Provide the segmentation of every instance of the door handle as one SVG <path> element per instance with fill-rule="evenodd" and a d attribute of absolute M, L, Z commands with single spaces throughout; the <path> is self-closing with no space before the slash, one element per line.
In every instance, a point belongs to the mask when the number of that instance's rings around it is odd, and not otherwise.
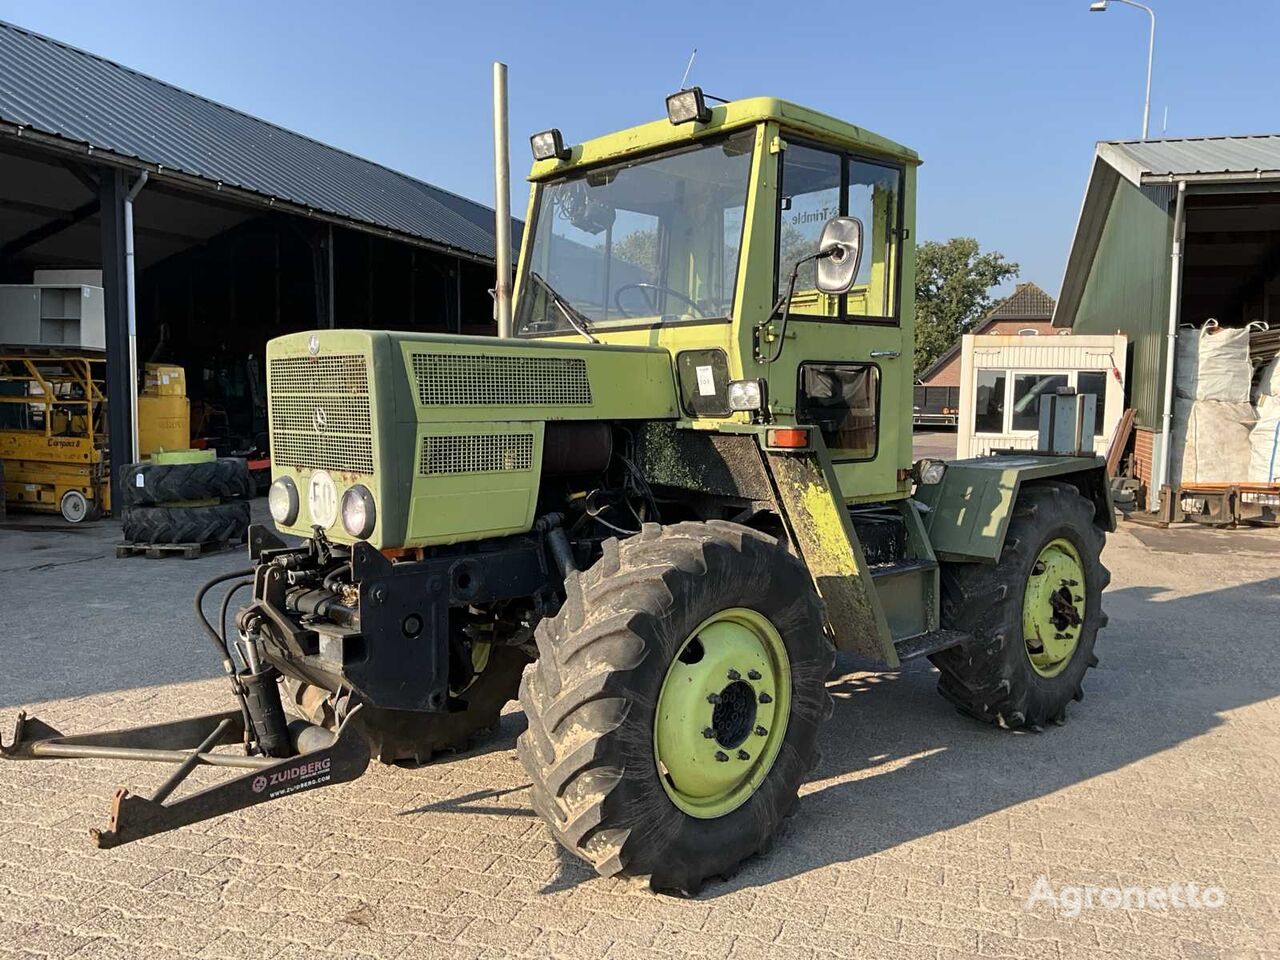
<path fill-rule="evenodd" d="M 898 358 L 900 355 L 900 351 L 894 350 L 874 350 L 869 353 L 870 358 Z"/>

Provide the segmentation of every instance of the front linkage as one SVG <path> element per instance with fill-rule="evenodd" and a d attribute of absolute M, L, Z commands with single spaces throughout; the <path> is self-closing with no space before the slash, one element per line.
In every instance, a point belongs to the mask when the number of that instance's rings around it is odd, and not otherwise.
<path fill-rule="evenodd" d="M 90 832 L 97 847 L 112 847 L 307 790 L 355 780 L 365 772 L 374 751 L 385 761 L 429 755 L 437 740 L 459 740 L 470 728 L 455 721 L 487 698 L 497 710 L 512 696 L 526 657 L 520 648 L 538 618 L 559 606 L 556 587 L 578 562 L 555 513 L 540 519 L 531 534 L 395 565 L 364 542 L 350 547 L 330 543 L 319 528 L 301 546 L 288 546 L 266 528 L 255 525 L 248 530 L 251 568 L 222 575 L 207 582 L 194 598 L 197 622 L 216 649 L 239 707 L 227 712 L 138 727 L 68 736 L 39 719 L 21 713 L 11 745 L 0 744 L 0 760 L 89 758 L 173 763 L 177 768 L 149 798 L 122 788 L 115 793 L 108 828 Z M 324 721 L 287 720 L 281 697 L 281 677 L 297 688 L 324 692 Z M 240 769 L 244 774 L 173 801 L 170 797 L 199 764 Z M 499 686 L 509 679 L 512 690 L 490 697 L 471 656 L 476 649 L 486 650 L 487 672 Z M 232 596 L 243 587 L 252 587 L 252 600 L 237 612 L 234 644 L 225 629 Z M 204 600 L 214 587 L 230 583 L 215 627 L 204 614 Z M 369 637 L 378 638 L 379 656 L 368 656 Z M 243 752 L 215 752 L 215 748 L 240 744 Z"/>
<path fill-rule="evenodd" d="M 147 798 L 121 787 L 114 793 L 108 828 L 89 831 L 97 847 L 108 848 L 316 788 L 355 780 L 365 772 L 371 758 L 368 740 L 352 722 L 362 706 L 351 706 L 332 731 L 300 720 L 286 722 L 280 696 L 277 671 L 263 660 L 260 639 L 242 633 L 234 657 L 226 636 L 210 625 L 202 609 L 203 599 L 215 585 L 253 575 L 252 569 L 216 577 L 201 588 L 195 602 L 198 622 L 215 645 L 239 705 L 237 710 L 140 727 L 68 736 L 37 718 L 20 713 L 11 745 L 0 744 L 0 759 L 29 760 L 83 758 L 176 763 L 175 771 Z M 176 800 L 168 799 L 198 765 L 244 769 L 246 773 Z M 262 528 L 254 527 L 249 542 L 255 561 L 266 546 L 284 546 Z M 232 593 L 253 581 L 243 580 L 233 586 L 222 606 L 222 622 Z M 243 754 L 214 752 L 215 747 L 242 744 Z"/>

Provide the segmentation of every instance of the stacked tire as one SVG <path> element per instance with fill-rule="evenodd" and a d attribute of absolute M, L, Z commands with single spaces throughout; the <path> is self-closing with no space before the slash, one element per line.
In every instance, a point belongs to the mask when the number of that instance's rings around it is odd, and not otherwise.
<path fill-rule="evenodd" d="M 120 476 L 120 497 L 123 506 L 122 521 L 124 539 L 129 542 L 169 544 L 244 541 L 249 521 L 249 500 L 252 496 L 252 486 L 246 461 L 238 458 L 219 458 L 200 462 L 182 463 L 143 462 L 127 465 Z"/>

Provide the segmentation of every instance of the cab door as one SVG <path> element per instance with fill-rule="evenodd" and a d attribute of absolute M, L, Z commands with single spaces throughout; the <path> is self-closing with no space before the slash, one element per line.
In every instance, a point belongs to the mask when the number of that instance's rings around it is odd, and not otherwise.
<path fill-rule="evenodd" d="M 815 263 L 801 264 L 790 309 L 790 329 L 778 360 L 769 366 L 770 386 L 789 379 L 794 386 L 796 420 L 816 426 L 831 453 L 841 491 L 846 499 L 885 499 L 909 490 L 898 472 L 911 463 L 910 406 L 913 291 L 903 290 L 907 177 L 914 172 L 900 164 L 815 144 L 789 140 L 781 152 L 776 245 L 776 278 L 779 294 L 785 294 L 798 259 L 816 252 L 823 227 L 834 216 L 854 216 L 863 223 L 862 258 L 853 288 L 845 295 L 827 295 L 817 290 Z"/>

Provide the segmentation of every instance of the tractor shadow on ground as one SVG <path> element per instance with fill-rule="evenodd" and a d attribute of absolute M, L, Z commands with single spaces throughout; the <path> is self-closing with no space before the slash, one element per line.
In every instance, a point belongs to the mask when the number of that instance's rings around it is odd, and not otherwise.
<path fill-rule="evenodd" d="M 1038 733 L 1001 731 L 962 716 L 935 692 L 937 673 L 928 663 L 914 662 L 898 673 L 857 673 L 861 663 L 840 658 L 849 674 L 828 684 L 836 709 L 822 736 L 823 759 L 811 780 L 819 786 L 804 796 L 770 856 L 754 858 L 728 883 L 708 885 L 701 896 L 711 898 L 871 855 L 978 819 L 1121 768 L 1209 732 L 1222 723 L 1221 713 L 1280 695 L 1280 672 L 1253 649 L 1267 631 L 1256 625 L 1280 622 L 1280 578 L 1166 601 L 1160 588 L 1134 587 L 1106 593 L 1111 622 L 1098 639 L 1099 666 L 1085 677 L 1085 701 L 1069 706 L 1067 724 Z M 1234 625 L 1254 628 L 1231 633 Z"/>
<path fill-rule="evenodd" d="M 1124 767 L 1206 733 L 1222 723 L 1221 713 L 1280 695 L 1280 670 L 1258 658 L 1255 647 L 1267 631 L 1258 625 L 1280 622 L 1280 577 L 1241 586 L 1168 600 L 1161 588 L 1131 587 L 1106 594 L 1111 623 L 1098 640 L 1099 667 L 1087 675 L 1085 701 L 1069 706 L 1067 724 L 1038 733 L 1001 731 L 964 717 L 935 692 L 937 673 L 928 662 L 914 662 L 897 672 L 875 673 L 872 666 L 842 655 L 828 687 L 836 707 L 821 736 L 823 758 L 797 808 L 769 854 L 753 858 L 728 882 L 708 882 L 699 899 L 710 899 L 880 853 L 916 839 L 950 829 Z M 595 879 L 594 871 L 566 852 L 560 851 L 560 874 L 540 891 L 549 894 Z M 484 791 L 432 806 L 460 813 L 486 812 Z M 489 750 L 507 747 L 511 715 Z M 522 811 L 514 804 L 492 810 L 505 817 Z"/>

